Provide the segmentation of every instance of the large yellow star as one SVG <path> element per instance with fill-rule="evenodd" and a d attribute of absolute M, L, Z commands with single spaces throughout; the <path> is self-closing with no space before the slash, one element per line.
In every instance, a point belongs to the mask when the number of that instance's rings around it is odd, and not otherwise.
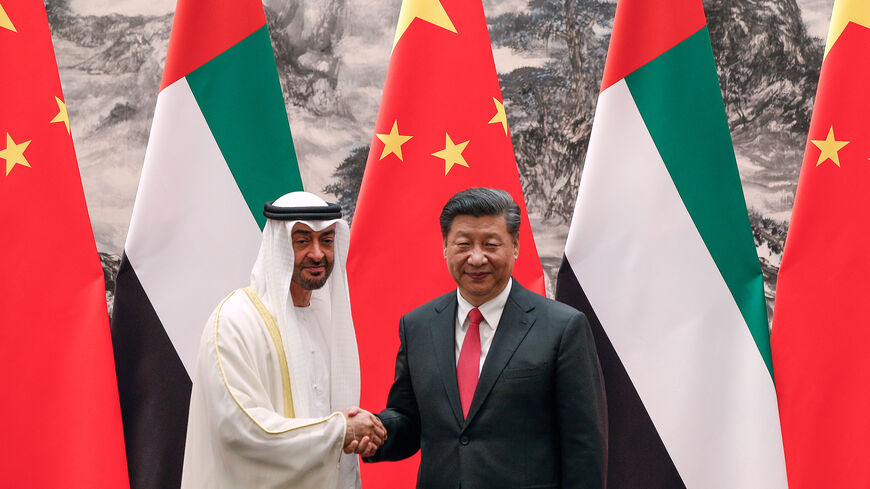
<path fill-rule="evenodd" d="M 448 133 L 446 137 L 445 149 L 444 149 L 432 154 L 434 156 L 441 158 L 445 160 L 445 175 L 447 175 L 454 165 L 460 165 L 466 167 L 470 167 L 462 155 L 462 153 L 470 141 L 466 141 L 458 144 L 454 144 Z"/>
<path fill-rule="evenodd" d="M 418 18 L 457 34 L 457 31 L 443 6 L 439 0 L 404 0 L 401 7 L 396 34 L 394 40 L 393 47 L 394 49 L 399 40 L 408 28 L 414 19 Z"/>
<path fill-rule="evenodd" d="M 821 150 L 816 167 L 828 159 L 831 159 L 839 168 L 840 166 L 838 151 L 851 142 L 849 141 L 836 141 L 834 134 L 833 128 L 831 125 L 826 140 L 811 140 L 811 142 Z"/>
<path fill-rule="evenodd" d="M 866 0 L 836 0 L 834 6 L 828 35 L 824 54 L 826 56 L 832 47 L 839 38 L 847 26 L 850 21 L 865 27 L 870 28 L 870 3 Z"/>
<path fill-rule="evenodd" d="M 390 154 L 394 154 L 398 157 L 400 161 L 403 161 L 401 146 L 406 142 L 412 138 L 412 136 L 400 135 L 397 126 L 397 121 L 395 121 L 389 134 L 375 134 L 384 143 L 384 147 L 380 159 L 381 160 Z"/>
<path fill-rule="evenodd" d="M 0 158 L 6 159 L 6 175 L 8 176 L 11 171 L 16 165 L 20 165 L 30 167 L 29 163 L 24 156 L 24 152 L 32 141 L 28 140 L 20 144 L 16 144 L 9 133 L 7 133 L 7 143 L 6 148 L 0 151 Z"/>
<path fill-rule="evenodd" d="M 4 28 L 13 32 L 17 32 L 9 17 L 6 13 L 1 4 L 0 6 L 0 28 Z"/>
<path fill-rule="evenodd" d="M 508 129 L 506 113 L 504 107 L 503 103 L 494 97 L 493 98 L 496 109 L 496 113 L 489 122 L 489 124 L 497 123 L 501 123 L 503 126 L 505 134 L 506 136 L 508 133 Z"/>
<path fill-rule="evenodd" d="M 49 122 L 54 123 L 62 122 L 65 124 L 68 134 L 70 134 L 70 127 L 68 114 L 65 103 L 59 98 L 55 97 L 59 111 L 58 114 Z"/>

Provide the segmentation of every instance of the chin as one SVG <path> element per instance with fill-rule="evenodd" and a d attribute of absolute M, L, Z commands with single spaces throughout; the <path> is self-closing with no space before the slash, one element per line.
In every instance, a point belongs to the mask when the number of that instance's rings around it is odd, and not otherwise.
<path fill-rule="evenodd" d="M 464 289 L 471 295 L 479 297 L 483 297 L 489 294 L 492 290 L 492 286 L 468 286 Z"/>

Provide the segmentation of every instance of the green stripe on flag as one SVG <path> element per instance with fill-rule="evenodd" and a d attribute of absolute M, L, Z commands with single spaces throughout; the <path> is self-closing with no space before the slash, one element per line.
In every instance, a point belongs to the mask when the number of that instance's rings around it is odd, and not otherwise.
<path fill-rule="evenodd" d="M 185 77 L 239 188 L 260 228 L 264 228 L 263 204 L 289 192 L 303 189 L 267 25 L 258 30 Z"/>
<path fill-rule="evenodd" d="M 704 28 L 628 76 L 626 81 L 641 115 L 687 209 L 743 316 L 768 369 L 772 373 L 768 324 L 763 289 L 763 279 L 747 213 L 707 28 Z"/>

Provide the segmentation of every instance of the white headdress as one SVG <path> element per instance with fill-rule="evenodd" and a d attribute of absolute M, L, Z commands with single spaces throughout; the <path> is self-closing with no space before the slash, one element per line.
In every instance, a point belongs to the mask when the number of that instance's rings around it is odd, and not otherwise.
<path fill-rule="evenodd" d="M 312 379 L 306 353 L 301 347 L 302 343 L 300 327 L 312 327 L 317 325 L 299 325 L 290 293 L 290 285 L 295 262 L 291 236 L 293 225 L 302 222 L 316 232 L 335 224 L 335 239 L 334 262 L 332 273 L 323 287 L 312 292 L 310 307 L 312 312 L 320 317 L 325 328 L 326 342 L 330 346 L 331 378 L 331 405 L 336 409 L 358 405 L 360 390 L 360 372 L 357 346 L 351 313 L 346 274 L 346 264 L 349 240 L 349 227 L 343 219 L 334 217 L 340 209 L 307 192 L 292 192 L 281 197 L 267 207 L 267 220 L 263 233 L 263 240 L 251 276 L 252 287 L 273 315 L 281 332 L 288 361 L 292 385 L 305 387 L 292 389 L 295 417 L 311 417 L 313 409 L 307 386 L 311 385 Z M 299 217 L 280 216 L 282 210 Z M 270 218 L 269 207 L 273 212 Z"/>

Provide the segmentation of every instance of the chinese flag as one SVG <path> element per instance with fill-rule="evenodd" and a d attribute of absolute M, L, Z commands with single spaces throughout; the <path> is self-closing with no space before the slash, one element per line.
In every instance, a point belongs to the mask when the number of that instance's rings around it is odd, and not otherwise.
<path fill-rule="evenodd" d="M 772 335 L 772 355 L 790 489 L 844 488 L 870 488 L 870 447 L 870 352 L 870 318 L 867 305 L 870 297 L 870 224 L 870 73 L 870 3 L 865 0 L 836 0 L 785 249 L 778 280 Z"/>
<path fill-rule="evenodd" d="M 363 374 L 361 407 L 377 411 L 384 406 L 394 375 L 400 315 L 455 288 L 443 255 L 439 216 L 446 201 L 457 192 L 474 186 L 506 189 L 521 207 L 520 251 L 513 276 L 528 289 L 544 294 L 543 274 L 529 224 L 496 71 L 481 0 L 403 0 L 395 40 L 374 135 L 353 221 L 348 262 L 349 286 Z M 366 487 L 413 488 L 416 481 L 417 460 L 363 465 L 363 480 Z"/>
<path fill-rule="evenodd" d="M 0 63 L 4 73 L 0 80 L 0 252 L 0 382 L 3 392 L 0 408 L 0 431 L 3 441 L 0 451 L 0 486 L 12 488 L 83 488 L 96 489 L 129 487 L 128 481 L 102 271 L 89 221 L 43 1 L 0 0 Z"/>

